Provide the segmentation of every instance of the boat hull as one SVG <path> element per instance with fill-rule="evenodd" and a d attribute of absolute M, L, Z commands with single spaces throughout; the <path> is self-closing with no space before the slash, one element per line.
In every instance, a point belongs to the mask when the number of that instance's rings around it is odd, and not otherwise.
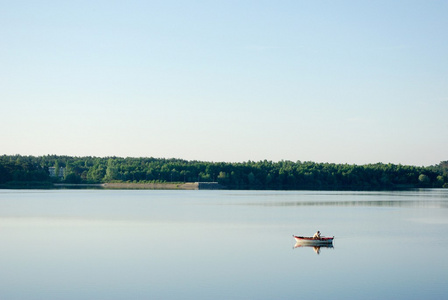
<path fill-rule="evenodd" d="M 331 245 L 333 242 L 334 237 L 322 237 L 318 239 L 315 239 L 311 237 L 295 236 L 294 234 L 293 238 L 294 237 L 298 244 L 305 245 L 313 245 L 317 246 L 322 245 Z"/>

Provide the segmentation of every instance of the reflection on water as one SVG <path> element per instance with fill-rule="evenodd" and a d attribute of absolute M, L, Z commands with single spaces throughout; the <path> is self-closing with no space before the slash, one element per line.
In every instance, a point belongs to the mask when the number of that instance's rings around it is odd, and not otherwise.
<path fill-rule="evenodd" d="M 261 192 L 247 192 L 233 195 L 238 196 L 249 201 L 240 201 L 234 205 L 285 206 L 339 206 L 344 207 L 348 206 L 375 207 L 419 207 L 442 208 L 448 208 L 448 194 L 446 189 L 414 189 L 403 191 L 312 191 L 290 192 L 275 191 Z M 275 201 L 265 201 L 271 197 L 275 195 Z"/>
<path fill-rule="evenodd" d="M 426 200 L 424 201 L 406 200 L 386 201 L 382 200 L 375 200 L 371 201 L 315 201 L 317 202 L 309 201 L 300 201 L 280 202 L 258 203 L 244 203 L 247 205 L 277 206 L 346 206 L 387 207 L 433 207 L 448 208 L 448 203 L 445 201 L 436 201 Z"/>
<path fill-rule="evenodd" d="M 298 242 L 294 245 L 293 249 L 300 248 L 313 248 L 314 252 L 319 255 L 321 250 L 321 248 L 329 248 L 334 249 L 334 248 L 333 244 L 329 245 L 319 245 L 321 246 L 306 245 L 300 242 Z"/>

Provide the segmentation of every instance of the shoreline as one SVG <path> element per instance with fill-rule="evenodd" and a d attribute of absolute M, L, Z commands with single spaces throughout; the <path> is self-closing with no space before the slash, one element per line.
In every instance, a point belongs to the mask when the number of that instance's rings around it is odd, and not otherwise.
<path fill-rule="evenodd" d="M 201 190 L 205 189 L 210 190 L 225 189 L 225 187 L 215 182 L 191 182 L 189 183 L 112 183 L 90 184 L 76 184 L 56 183 L 52 185 L 56 188 L 89 188 L 112 189 L 142 189 L 165 190 Z"/>
<path fill-rule="evenodd" d="M 198 183 L 105 183 L 101 186 L 106 189 L 145 189 L 166 190 L 198 190 Z"/>
<path fill-rule="evenodd" d="M 0 189 L 104 189 L 117 190 L 121 189 L 158 190 L 311 190 L 334 191 L 385 191 L 408 190 L 424 188 L 425 187 L 420 187 L 405 185 L 390 187 L 386 187 L 370 188 L 366 187 L 362 188 L 356 187 L 327 187 L 325 188 L 313 186 L 303 186 L 300 188 L 291 188 L 285 187 L 281 189 L 270 189 L 243 187 L 223 186 L 216 182 L 199 182 L 153 183 L 123 182 L 101 183 L 90 183 L 92 184 L 82 183 L 77 184 L 69 183 L 33 182 L 8 182 L 10 183 L 0 185 Z M 427 187 L 426 188 L 431 189 L 431 187 Z"/>
<path fill-rule="evenodd" d="M 175 189 L 182 190 L 193 190 L 198 189 L 198 183 L 110 183 L 88 184 L 74 184 L 60 183 L 56 183 L 52 185 L 55 188 L 88 188 L 111 189 L 150 189 L 171 190 Z"/>

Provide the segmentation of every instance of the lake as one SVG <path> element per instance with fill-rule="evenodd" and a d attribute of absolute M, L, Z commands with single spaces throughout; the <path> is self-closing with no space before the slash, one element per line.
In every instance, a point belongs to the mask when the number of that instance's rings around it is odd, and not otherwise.
<path fill-rule="evenodd" d="M 55 299 L 282 299 L 447 299 L 448 288 L 448 189 L 371 192 L 311 191 L 201 191 L 125 190 L 0 190 L 0 300 Z M 325 236 L 336 236 L 332 247 L 296 247 L 292 234 L 312 236 L 318 229 Z"/>

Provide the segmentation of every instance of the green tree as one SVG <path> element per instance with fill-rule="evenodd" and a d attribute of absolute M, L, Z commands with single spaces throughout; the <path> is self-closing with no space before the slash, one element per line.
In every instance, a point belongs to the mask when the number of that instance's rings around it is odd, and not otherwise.
<path fill-rule="evenodd" d="M 61 168 L 60 165 L 59 161 L 57 159 L 54 164 L 55 179 L 57 180 L 59 179 L 60 169 Z"/>
<path fill-rule="evenodd" d="M 254 185 L 255 183 L 255 176 L 253 172 L 250 172 L 247 176 L 249 185 Z"/>
<path fill-rule="evenodd" d="M 420 174 L 418 178 L 419 182 L 422 186 L 428 186 L 430 182 L 430 178 L 426 175 L 424 174 Z"/>
<path fill-rule="evenodd" d="M 118 171 L 117 167 L 116 167 L 113 159 L 111 158 L 109 159 L 108 159 L 106 171 L 105 175 L 104 180 L 109 181 L 115 180 L 118 179 Z"/>

